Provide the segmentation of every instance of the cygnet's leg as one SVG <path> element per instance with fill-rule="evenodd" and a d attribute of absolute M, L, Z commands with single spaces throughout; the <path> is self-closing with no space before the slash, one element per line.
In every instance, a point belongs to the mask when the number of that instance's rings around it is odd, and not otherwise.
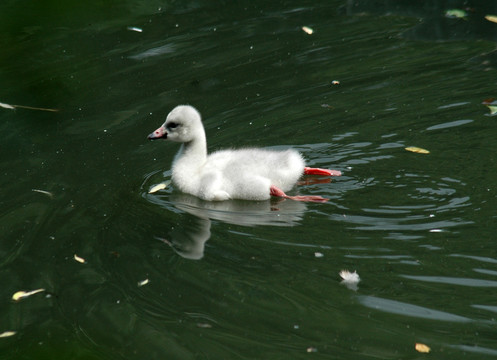
<path fill-rule="evenodd" d="M 333 170 L 318 168 L 305 167 L 304 170 L 304 174 L 307 175 L 316 175 L 335 176 L 341 176 L 342 174 L 341 172 L 337 170 Z"/>
<path fill-rule="evenodd" d="M 318 202 L 327 202 L 329 199 L 324 198 L 320 196 L 315 196 L 311 195 L 307 196 L 289 196 L 285 194 L 282 190 L 277 187 L 271 184 L 270 189 L 270 194 L 271 196 L 280 197 L 297 201 Z"/>

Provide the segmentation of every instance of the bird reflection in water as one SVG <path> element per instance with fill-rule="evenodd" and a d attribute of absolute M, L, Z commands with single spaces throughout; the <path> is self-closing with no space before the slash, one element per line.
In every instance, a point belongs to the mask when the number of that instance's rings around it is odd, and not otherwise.
<path fill-rule="evenodd" d="M 200 260 L 204 255 L 205 242 L 210 238 L 211 219 L 231 224 L 246 226 L 280 226 L 289 227 L 298 225 L 302 219 L 307 207 L 305 202 L 280 199 L 268 201 L 253 201 L 231 200 L 220 202 L 208 202 L 187 194 L 175 194 L 165 197 L 150 194 L 146 197 L 151 201 L 169 210 L 179 211 L 178 209 L 187 213 L 179 224 L 168 234 L 166 238 L 157 236 L 155 238 L 168 245 L 179 255 L 187 259 Z"/>

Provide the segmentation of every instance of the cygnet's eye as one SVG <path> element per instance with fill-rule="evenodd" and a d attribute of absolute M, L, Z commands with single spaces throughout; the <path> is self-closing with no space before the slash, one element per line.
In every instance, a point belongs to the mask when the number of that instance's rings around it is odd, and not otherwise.
<path fill-rule="evenodd" d="M 167 124 L 167 128 L 172 129 L 176 129 L 174 128 L 178 127 L 178 123 L 172 122 L 171 122 Z"/>

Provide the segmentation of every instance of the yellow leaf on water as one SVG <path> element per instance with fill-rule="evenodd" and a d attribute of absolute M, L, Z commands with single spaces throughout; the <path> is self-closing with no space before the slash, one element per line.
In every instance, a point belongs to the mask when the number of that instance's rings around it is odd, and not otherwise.
<path fill-rule="evenodd" d="M 449 18 L 454 18 L 465 19 L 467 16 L 468 15 L 466 11 L 458 9 L 450 9 L 445 12 L 445 16 Z"/>
<path fill-rule="evenodd" d="M 305 26 L 304 27 L 303 25 L 302 30 L 305 32 L 310 35 L 313 34 L 314 30 L 312 28 Z"/>
<path fill-rule="evenodd" d="M 495 15 L 487 15 L 486 14 L 485 19 L 492 22 L 497 23 L 497 16 Z"/>
<path fill-rule="evenodd" d="M 167 185 L 163 183 L 161 183 L 153 186 L 152 186 L 148 192 L 150 194 L 152 194 L 160 190 L 166 189 Z"/>
<path fill-rule="evenodd" d="M 149 283 L 149 279 L 144 279 L 146 280 L 139 281 L 138 284 L 139 287 L 143 286 Z"/>
<path fill-rule="evenodd" d="M 2 333 L 0 333 L 0 338 L 3 338 L 12 336 L 16 334 L 16 332 L 14 331 L 6 331 Z"/>
<path fill-rule="evenodd" d="M 430 152 L 431 151 L 421 148 L 412 146 L 410 147 L 406 147 L 405 150 L 412 152 L 423 154 L 429 154 Z"/>
<path fill-rule="evenodd" d="M 490 115 L 495 115 L 497 112 L 497 106 L 489 105 L 487 105 L 487 106 L 490 111 Z"/>
<path fill-rule="evenodd" d="M 79 257 L 78 255 L 74 254 L 74 260 L 75 260 L 80 263 L 84 264 L 86 262 L 84 258 Z"/>
<path fill-rule="evenodd" d="M 23 291 L 19 291 L 15 293 L 12 297 L 13 300 L 15 301 L 19 301 L 20 299 L 28 297 L 37 293 L 45 291 L 45 289 L 36 289 L 38 290 L 28 291 L 29 292 Z"/>
<path fill-rule="evenodd" d="M 429 353 L 431 350 L 432 349 L 428 346 L 424 344 L 420 343 L 416 343 L 415 345 L 415 349 L 419 352 L 424 353 Z"/>

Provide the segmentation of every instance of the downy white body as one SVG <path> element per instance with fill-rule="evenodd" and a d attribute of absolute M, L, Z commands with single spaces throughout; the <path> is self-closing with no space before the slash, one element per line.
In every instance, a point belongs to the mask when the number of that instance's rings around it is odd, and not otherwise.
<path fill-rule="evenodd" d="M 164 138 L 182 144 L 173 162 L 172 169 L 172 180 L 174 185 L 183 192 L 188 193 L 208 201 L 219 201 L 231 199 L 260 200 L 266 200 L 270 198 L 270 187 L 275 186 L 285 191 L 290 190 L 295 184 L 304 171 L 305 163 L 300 154 L 294 150 L 277 151 L 266 149 L 251 148 L 234 150 L 221 150 L 208 155 L 205 132 L 199 112 L 191 106 L 181 105 L 173 109 L 168 115 L 164 124 L 154 132 L 149 135 L 150 139 Z"/>

